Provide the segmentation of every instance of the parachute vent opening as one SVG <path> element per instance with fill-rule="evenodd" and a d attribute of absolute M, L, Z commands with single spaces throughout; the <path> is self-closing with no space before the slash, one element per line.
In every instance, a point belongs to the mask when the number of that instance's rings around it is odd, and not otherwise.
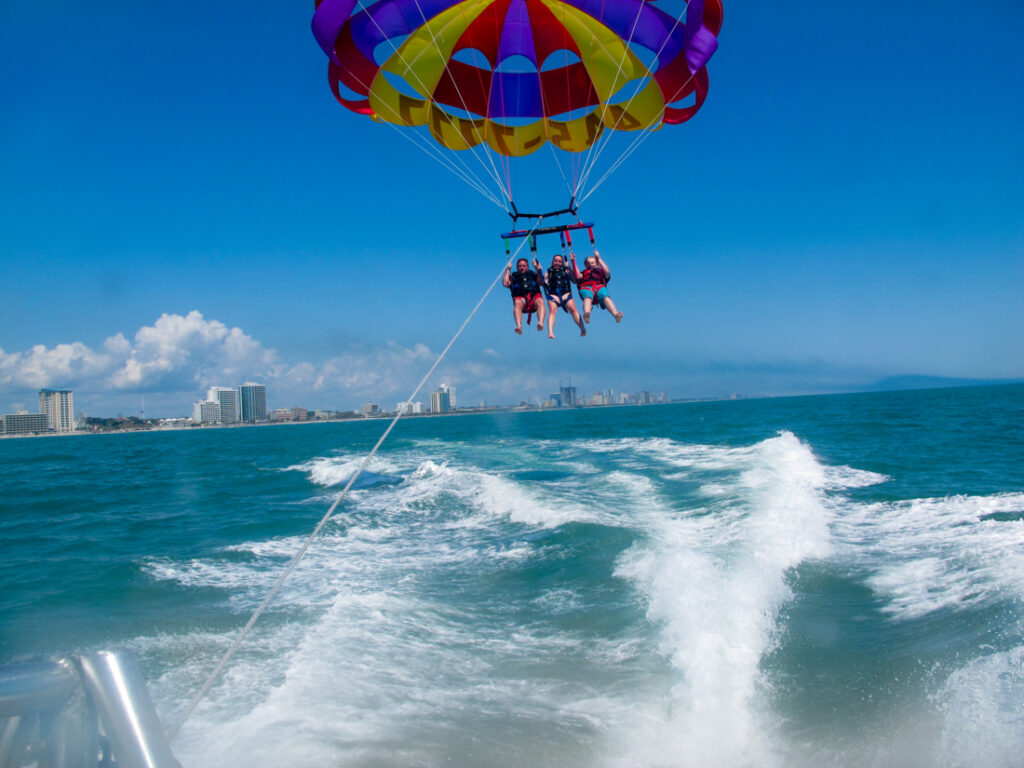
<path fill-rule="evenodd" d="M 487 116 L 473 112 L 451 105 L 442 103 L 435 101 L 433 106 L 445 114 L 455 118 L 466 119 L 475 121 L 483 119 Z"/>
<path fill-rule="evenodd" d="M 666 106 L 671 108 L 680 109 L 694 107 L 697 102 L 697 94 L 694 92 L 691 93 L 679 100 L 667 104 Z"/>
<path fill-rule="evenodd" d="M 339 79 L 336 84 L 340 98 L 355 102 L 365 102 L 367 98 L 366 94 L 357 92 L 348 87 Z"/>
<path fill-rule="evenodd" d="M 413 87 L 404 77 L 386 70 L 380 70 L 379 75 L 382 75 L 391 86 L 402 95 L 424 101 L 427 97 L 422 93 Z"/>
<path fill-rule="evenodd" d="M 410 35 L 406 34 L 386 39 L 375 46 L 373 50 L 373 60 L 378 66 L 382 65 L 395 55 L 409 36 Z"/>
<path fill-rule="evenodd" d="M 551 116 L 549 119 L 553 121 L 566 123 L 574 121 L 592 114 L 598 113 L 598 109 L 593 105 L 589 105 L 577 109 Z"/>
<path fill-rule="evenodd" d="M 627 43 L 630 51 L 639 61 L 645 70 L 652 73 L 657 71 L 659 66 L 659 60 L 658 53 L 645 46 L 639 44 L 634 41 Z"/>
<path fill-rule="evenodd" d="M 475 67 L 488 73 L 492 71 L 493 67 L 490 61 L 487 57 L 481 50 L 474 48 L 463 48 L 453 53 L 450 60 Z"/>
<path fill-rule="evenodd" d="M 553 52 L 546 58 L 538 71 L 545 72 L 566 68 L 582 61 L 578 55 L 567 49 L 561 49 Z"/>
<path fill-rule="evenodd" d="M 524 74 L 537 72 L 537 66 L 535 62 L 527 57 L 519 54 L 515 54 L 507 57 L 498 63 L 494 71 L 505 73 L 515 73 Z"/>
<path fill-rule="evenodd" d="M 524 116 L 522 117 L 510 116 L 490 116 L 490 121 L 497 125 L 512 128 L 517 128 L 527 126 L 535 125 L 542 122 L 535 117 Z"/>
<path fill-rule="evenodd" d="M 673 19 L 678 19 L 680 24 L 685 23 L 687 9 L 689 4 L 687 0 L 647 0 L 647 4 L 657 9 Z"/>
<path fill-rule="evenodd" d="M 608 99 L 608 104 L 619 104 L 633 101 L 648 85 L 651 81 L 650 76 L 629 81 Z"/>

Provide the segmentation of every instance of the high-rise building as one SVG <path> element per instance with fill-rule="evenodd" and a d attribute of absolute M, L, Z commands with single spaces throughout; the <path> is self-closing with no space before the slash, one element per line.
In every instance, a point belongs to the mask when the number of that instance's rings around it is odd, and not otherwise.
<path fill-rule="evenodd" d="M 457 406 L 456 403 L 456 392 L 455 387 L 445 383 L 440 385 L 438 391 L 441 392 L 447 393 L 448 397 L 449 410 L 455 410 Z"/>
<path fill-rule="evenodd" d="M 249 423 L 259 423 L 267 421 L 266 392 L 265 384 L 246 383 L 239 386 L 239 392 L 241 412 L 241 421 Z"/>
<path fill-rule="evenodd" d="M 47 415 L 49 427 L 58 432 L 69 432 L 74 430 L 73 405 L 73 391 L 69 389 L 40 389 L 39 394 L 39 413 Z"/>
<path fill-rule="evenodd" d="M 430 394 L 430 409 L 431 413 L 446 413 L 451 411 L 450 393 L 445 389 L 440 388 Z"/>
<path fill-rule="evenodd" d="M 560 386 L 561 404 L 564 407 L 574 407 L 578 405 L 577 392 L 576 387 L 569 385 L 571 386 Z"/>
<path fill-rule="evenodd" d="M 238 390 L 232 388 L 220 387 L 214 387 L 209 388 L 207 400 L 220 403 L 220 423 L 225 424 L 238 423 L 240 414 Z"/>

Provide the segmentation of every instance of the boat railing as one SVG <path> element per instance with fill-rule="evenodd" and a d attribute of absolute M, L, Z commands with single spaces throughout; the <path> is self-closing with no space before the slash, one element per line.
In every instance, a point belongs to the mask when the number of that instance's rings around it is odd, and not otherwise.
<path fill-rule="evenodd" d="M 130 653 L 102 651 L 55 660 L 0 666 L 0 768 L 182 768 L 173 755 L 140 671 Z"/>

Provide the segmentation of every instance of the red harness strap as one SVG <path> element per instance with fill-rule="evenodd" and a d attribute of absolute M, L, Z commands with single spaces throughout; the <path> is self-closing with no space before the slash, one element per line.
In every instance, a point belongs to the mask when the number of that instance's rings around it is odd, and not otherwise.
<path fill-rule="evenodd" d="M 532 318 L 535 313 L 534 306 L 542 297 L 540 292 L 530 292 L 524 297 L 515 297 L 524 299 L 524 311 L 526 315 L 528 325 L 532 325 Z"/>

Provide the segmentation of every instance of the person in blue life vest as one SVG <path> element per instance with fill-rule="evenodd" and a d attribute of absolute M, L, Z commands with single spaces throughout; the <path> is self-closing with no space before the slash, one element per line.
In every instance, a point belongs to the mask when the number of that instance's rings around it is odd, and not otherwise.
<path fill-rule="evenodd" d="M 516 264 L 516 269 L 514 273 L 508 265 L 502 279 L 503 286 L 510 289 L 514 305 L 515 333 L 522 335 L 522 316 L 526 312 L 528 324 L 533 313 L 537 313 L 538 317 L 537 330 L 543 330 L 546 313 L 546 306 L 541 293 L 540 285 L 543 281 L 540 263 L 534 258 L 535 272 L 529 269 L 529 261 L 525 258 L 519 258 Z"/>
<path fill-rule="evenodd" d="M 565 263 L 564 257 L 560 254 L 554 254 L 551 265 L 543 279 L 548 305 L 548 338 L 554 339 L 554 328 L 559 308 L 570 314 L 580 330 L 580 336 L 587 336 L 586 328 L 574 301 L 572 289 L 575 279 L 572 272 Z"/>
<path fill-rule="evenodd" d="M 616 322 L 621 322 L 624 313 L 618 311 L 607 291 L 607 284 L 610 279 L 610 270 L 596 249 L 593 254 L 585 259 L 583 272 L 579 271 L 574 258 L 572 262 L 574 276 L 583 304 L 583 317 L 586 323 L 590 322 L 591 309 L 595 303 L 605 309 L 615 318 Z"/>

